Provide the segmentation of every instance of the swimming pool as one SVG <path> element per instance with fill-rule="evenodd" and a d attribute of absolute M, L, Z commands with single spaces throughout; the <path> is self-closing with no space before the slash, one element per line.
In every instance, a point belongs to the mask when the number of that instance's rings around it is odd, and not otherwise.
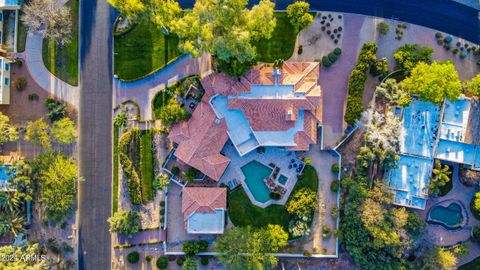
<path fill-rule="evenodd" d="M 447 229 L 453 230 L 461 227 L 462 222 L 464 218 L 462 212 L 462 207 L 458 203 L 452 202 L 446 207 L 439 205 L 435 206 L 430 210 L 429 217 L 429 222 L 438 224 L 443 226 Z"/>
<path fill-rule="evenodd" d="M 272 173 L 273 169 L 259 162 L 254 160 L 241 167 L 242 172 L 245 176 L 245 182 L 248 188 L 254 197 L 258 202 L 264 203 L 271 199 L 269 197 L 270 192 L 267 186 L 265 185 L 263 180 L 268 177 Z"/>
<path fill-rule="evenodd" d="M 13 170 L 10 170 L 11 165 L 2 165 L 4 166 L 0 166 L 0 186 L 5 188 L 8 181 L 14 173 Z"/>

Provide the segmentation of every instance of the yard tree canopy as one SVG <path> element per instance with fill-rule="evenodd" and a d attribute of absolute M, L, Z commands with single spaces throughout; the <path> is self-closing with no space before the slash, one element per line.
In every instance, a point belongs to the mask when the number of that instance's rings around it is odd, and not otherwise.
<path fill-rule="evenodd" d="M 66 117 L 53 123 L 51 130 L 51 134 L 54 140 L 62 144 L 69 144 L 75 142 L 77 138 L 77 133 L 75 123 L 69 118 Z"/>
<path fill-rule="evenodd" d="M 437 269 L 444 270 L 453 269 L 457 263 L 457 259 L 453 253 L 453 252 L 444 249 L 439 247 L 435 247 L 430 251 L 425 254 L 424 259 L 424 265 L 423 269 Z"/>
<path fill-rule="evenodd" d="M 473 95 L 480 97 L 480 73 L 479 73 L 469 81 L 466 82 L 466 90 Z"/>
<path fill-rule="evenodd" d="M 419 95 L 420 99 L 436 103 L 441 103 L 446 98 L 454 101 L 458 99 L 462 92 L 462 86 L 458 76 L 458 74 L 454 66 L 450 61 L 442 62 L 436 62 L 436 61 L 431 64 L 427 64 L 423 62 L 419 62 L 417 66 L 412 71 L 409 77 L 406 78 L 401 84 L 410 94 Z"/>
<path fill-rule="evenodd" d="M 258 229 L 254 229 L 251 227 L 235 227 L 216 239 L 214 246 L 216 251 L 219 252 L 218 259 L 223 264 L 229 269 L 235 270 L 252 269 L 268 269 L 274 267 L 278 264 L 278 258 L 268 254 L 277 252 L 286 245 L 288 235 L 281 226 L 275 225 L 271 225 L 266 228 Z M 250 256 L 245 256 L 246 252 Z"/>
<path fill-rule="evenodd" d="M 208 52 L 212 54 L 222 63 L 225 68 L 225 72 L 237 76 L 242 72 L 229 72 L 235 70 L 245 71 L 239 67 L 245 66 L 249 67 L 254 63 L 256 56 L 256 52 L 252 42 L 261 38 L 269 38 L 276 24 L 276 21 L 273 14 L 274 4 L 268 0 L 262 0 L 249 11 L 246 7 L 248 0 L 217 1 L 213 0 L 198 0 L 191 11 L 186 12 L 184 16 L 174 21 L 172 29 L 180 38 L 179 46 L 182 51 L 196 57 L 200 56 L 204 52 Z"/>
<path fill-rule="evenodd" d="M 10 120 L 9 117 L 0 112 L 0 144 L 11 141 L 15 141 L 18 140 L 18 134 L 17 129 L 14 125 L 10 124 Z"/>
<path fill-rule="evenodd" d="M 51 141 L 50 137 L 49 132 L 50 129 L 48 124 L 43 120 L 43 118 L 36 119 L 38 120 L 32 122 L 32 121 L 28 122 L 26 132 L 25 139 L 45 149 L 50 149 L 51 147 Z"/>
<path fill-rule="evenodd" d="M 117 212 L 107 220 L 110 224 L 110 232 L 119 233 L 128 236 L 126 237 L 130 237 L 135 233 L 139 231 L 139 225 L 141 216 L 139 212 L 133 211 L 127 211 L 121 210 Z"/>
<path fill-rule="evenodd" d="M 287 207 L 287 211 L 292 214 L 294 214 L 300 217 L 310 213 L 312 210 L 316 210 L 318 207 L 318 201 L 316 192 L 314 192 L 306 188 L 302 188 L 302 189 L 296 192 L 288 202 Z"/>
<path fill-rule="evenodd" d="M 41 191 L 40 195 L 40 199 L 44 204 L 47 211 L 47 215 L 50 219 L 58 222 L 64 218 L 72 208 L 74 203 L 76 190 L 75 189 L 75 182 L 79 180 L 77 166 L 71 158 L 57 155 L 52 163 L 48 167 L 48 169 L 42 172 L 40 178 Z"/>
<path fill-rule="evenodd" d="M 402 69 L 406 75 L 409 75 L 411 72 L 419 62 L 424 62 L 428 64 L 432 63 L 431 54 L 433 53 L 433 49 L 431 47 L 421 46 L 417 44 L 405 44 L 398 49 L 394 54 L 394 58 L 396 62 L 398 68 Z"/>
<path fill-rule="evenodd" d="M 159 112 L 159 118 L 164 126 L 170 126 L 179 122 L 182 120 L 186 119 L 189 117 L 189 113 L 182 107 L 180 106 L 176 100 L 177 99 L 172 99 L 169 103 L 161 108 Z"/>
<path fill-rule="evenodd" d="M 309 3 L 303 1 L 299 1 L 293 3 L 288 6 L 287 7 L 287 14 L 289 18 L 291 23 L 297 31 L 299 31 L 307 27 L 313 22 L 314 18 L 309 12 L 310 7 Z"/>
<path fill-rule="evenodd" d="M 121 14 L 131 20 L 149 20 L 159 27 L 164 27 L 169 30 L 172 22 L 181 14 L 181 9 L 178 3 L 174 0 L 108 0 L 109 3 L 120 11 Z"/>

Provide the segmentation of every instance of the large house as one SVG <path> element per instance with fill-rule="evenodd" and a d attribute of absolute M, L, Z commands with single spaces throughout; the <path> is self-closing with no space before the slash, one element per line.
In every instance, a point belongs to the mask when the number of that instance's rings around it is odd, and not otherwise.
<path fill-rule="evenodd" d="M 21 5 L 19 0 L 0 0 L 0 105 L 6 105 L 10 104 L 10 86 L 11 82 L 10 75 L 10 57 L 7 57 L 7 52 L 16 52 L 16 47 L 18 23 L 19 10 Z M 8 42 L 4 39 L 7 38 Z"/>
<path fill-rule="evenodd" d="M 188 121 L 177 124 L 171 129 L 169 138 L 175 142 L 178 146 L 175 152 L 177 159 L 199 170 L 210 178 L 218 181 L 221 177 L 229 164 L 230 160 L 220 153 L 227 140 L 231 141 L 241 156 L 263 146 L 270 146 L 283 147 L 290 150 L 307 151 L 310 145 L 317 143 L 317 131 L 322 121 L 322 98 L 321 91 L 318 81 L 320 70 L 319 64 L 315 62 L 287 62 L 280 68 L 275 68 L 271 66 L 259 65 L 248 72 L 241 79 L 234 79 L 220 73 L 213 74 L 201 80 L 206 93 Z"/>
<path fill-rule="evenodd" d="M 394 194 L 394 203 L 403 206 L 421 209 L 425 208 L 428 197 L 428 188 L 433 168 L 434 159 L 461 164 L 466 168 L 480 170 L 480 105 L 477 99 L 460 98 L 456 101 L 446 100 L 442 105 L 438 105 L 414 99 L 411 105 L 403 110 L 403 124 L 399 155 L 398 168 L 391 170 L 387 173 L 386 180 Z"/>
<path fill-rule="evenodd" d="M 223 234 L 225 223 L 227 192 L 226 188 L 209 187 L 185 187 L 182 192 L 182 211 L 187 232 L 191 234 Z"/>

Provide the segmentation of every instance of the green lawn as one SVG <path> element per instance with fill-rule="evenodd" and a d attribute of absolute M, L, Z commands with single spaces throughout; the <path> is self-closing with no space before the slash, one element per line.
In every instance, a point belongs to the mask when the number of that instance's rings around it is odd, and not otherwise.
<path fill-rule="evenodd" d="M 119 136 L 119 128 L 116 126 L 114 126 L 113 135 L 113 190 L 112 209 L 112 213 L 116 213 L 118 209 L 118 192 L 119 178 L 118 173 L 119 167 L 118 148 L 119 148 L 118 144 Z"/>
<path fill-rule="evenodd" d="M 169 93 L 164 90 L 162 90 L 156 94 L 152 102 L 153 113 L 155 118 L 158 119 L 159 117 L 161 107 L 162 107 L 169 102 L 169 100 L 173 97 Z"/>
<path fill-rule="evenodd" d="M 154 165 L 154 159 L 152 151 L 152 138 L 153 132 L 150 130 L 142 130 L 140 136 L 140 141 L 141 147 L 140 145 L 141 155 L 141 164 L 140 168 L 142 184 L 142 194 L 144 201 L 149 201 L 153 200 L 154 196 L 153 191 Z"/>
<path fill-rule="evenodd" d="M 42 49 L 42 57 L 45 65 L 48 70 L 57 77 L 66 82 L 74 86 L 78 85 L 78 20 L 79 0 L 69 0 L 66 5 L 71 9 L 72 21 L 72 38 L 70 43 L 63 47 L 59 47 L 57 43 L 49 39 L 44 39 Z"/>
<path fill-rule="evenodd" d="M 121 80 L 129 81 L 138 79 L 143 77 L 162 68 L 167 64 L 181 55 L 178 49 L 178 39 L 173 33 L 165 37 L 163 31 L 150 22 L 136 25 L 133 29 L 125 34 L 114 37 L 114 71 Z"/>
<path fill-rule="evenodd" d="M 18 22 L 17 37 L 17 51 L 20 52 L 24 52 L 25 50 L 26 43 L 26 39 L 28 31 L 27 27 L 23 24 L 21 20 L 19 18 Z M 19 17 L 21 17 L 23 12 L 20 9 L 19 13 Z"/>
<path fill-rule="evenodd" d="M 298 34 L 290 23 L 288 18 L 286 12 L 275 12 L 275 16 L 277 20 L 277 24 L 274 30 L 270 39 L 262 39 L 254 44 L 257 49 L 258 57 L 259 62 L 266 62 L 271 63 L 278 59 L 286 60 L 290 58 L 294 51 L 296 38 Z"/>
<path fill-rule="evenodd" d="M 256 227 L 263 227 L 269 224 L 278 224 L 283 226 L 288 231 L 288 225 L 291 218 L 284 205 L 272 205 L 266 208 L 261 208 L 253 205 L 242 187 L 241 187 L 228 194 L 228 214 L 232 222 L 236 226 L 245 226 L 250 225 Z M 316 192 L 318 188 L 318 177 L 315 169 L 311 166 L 306 166 L 302 175 L 298 180 L 291 195 L 302 188 L 307 188 Z"/>
<path fill-rule="evenodd" d="M 477 257 L 472 261 L 466 264 L 462 265 L 457 269 L 459 270 L 480 270 L 480 257 Z"/>

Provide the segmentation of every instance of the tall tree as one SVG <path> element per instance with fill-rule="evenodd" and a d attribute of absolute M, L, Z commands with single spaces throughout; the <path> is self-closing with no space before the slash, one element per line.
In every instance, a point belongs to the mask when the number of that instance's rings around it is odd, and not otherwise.
<path fill-rule="evenodd" d="M 25 139 L 45 149 L 50 149 L 51 147 L 51 141 L 49 133 L 50 129 L 48 125 L 43 119 L 44 118 L 40 118 L 35 121 L 31 122 L 32 121 L 28 122 L 27 126 Z"/>
<path fill-rule="evenodd" d="M 51 134 L 54 140 L 62 144 L 70 144 L 76 141 L 77 137 L 77 132 L 75 124 L 70 118 L 66 117 L 54 122 L 51 128 Z"/>
<path fill-rule="evenodd" d="M 480 73 L 479 73 L 469 81 L 468 80 L 465 84 L 466 91 L 478 97 L 480 97 Z"/>
<path fill-rule="evenodd" d="M 42 172 L 40 184 L 41 186 L 40 199 L 44 204 L 46 208 L 48 217 L 55 221 L 60 221 L 69 213 L 72 208 L 75 198 L 75 182 L 79 180 L 77 166 L 71 158 L 58 155 L 55 159 L 52 164 L 50 164 L 47 170 Z"/>
<path fill-rule="evenodd" d="M 62 4 L 62 2 L 58 0 L 31 0 L 22 8 L 23 12 L 21 19 L 24 24 L 28 27 L 30 31 L 38 32 L 46 28 L 44 32 L 44 37 L 51 38 L 61 45 L 65 45 L 69 43 L 71 39 L 72 26 L 72 22 L 69 8 Z"/>
<path fill-rule="evenodd" d="M 195 6 L 181 18 L 177 19 L 172 25 L 172 31 L 176 33 L 180 39 L 179 47 L 183 52 L 188 53 L 195 57 L 200 56 L 202 52 L 209 52 L 213 54 L 219 62 L 219 67 L 229 74 L 235 76 L 239 76 L 255 62 L 256 55 L 256 51 L 252 44 L 252 42 L 261 38 L 269 38 L 276 24 L 276 21 L 273 15 L 274 4 L 267 0 L 262 0 L 249 11 L 246 7 L 248 0 L 217 1 L 215 0 L 200 0 L 195 2 Z"/>
<path fill-rule="evenodd" d="M 427 64 L 423 62 L 419 62 L 417 66 L 412 71 L 409 77 L 402 81 L 402 85 L 410 94 L 419 95 L 420 99 L 436 103 L 441 103 L 446 98 L 454 101 L 458 99 L 462 92 L 462 86 L 459 79 L 458 74 L 452 62 L 448 61 L 439 63 L 435 61 L 431 64 Z"/>
<path fill-rule="evenodd" d="M 287 6 L 287 14 L 291 24 L 293 25 L 295 30 L 299 31 L 307 27 L 312 23 L 314 19 L 313 15 L 309 14 L 310 5 L 308 2 L 302 1 L 297 1 Z"/>
<path fill-rule="evenodd" d="M 0 112 L 0 145 L 6 142 L 19 140 L 18 139 L 18 134 L 17 129 L 14 125 L 10 124 L 10 120 L 9 117 Z"/>
<path fill-rule="evenodd" d="M 114 232 L 122 234 L 128 237 L 132 237 L 133 234 L 139 231 L 139 225 L 141 216 L 139 212 L 133 211 L 124 211 L 122 210 L 117 212 L 111 217 L 107 220 L 110 224 L 110 232 Z"/>
<path fill-rule="evenodd" d="M 430 47 L 424 47 L 417 44 L 405 44 L 398 49 L 394 54 L 394 58 L 396 62 L 398 68 L 402 69 L 408 76 L 411 72 L 419 62 L 423 62 L 429 65 L 432 61 L 431 54 L 433 53 L 433 49 Z"/>

